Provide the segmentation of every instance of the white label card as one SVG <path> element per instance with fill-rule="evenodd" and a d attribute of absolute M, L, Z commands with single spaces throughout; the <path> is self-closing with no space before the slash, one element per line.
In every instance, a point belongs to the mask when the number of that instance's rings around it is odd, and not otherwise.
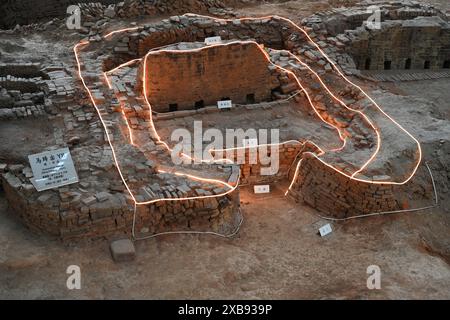
<path fill-rule="evenodd" d="M 258 145 L 258 139 L 252 138 L 248 138 L 250 139 L 243 139 L 243 146 L 246 147 L 257 147 Z"/>
<path fill-rule="evenodd" d="M 254 188 L 254 193 L 257 194 L 266 193 L 270 193 L 270 185 L 255 185 Z"/>
<path fill-rule="evenodd" d="M 63 149 L 54 150 L 28 156 L 30 165 L 34 176 L 31 180 L 37 191 L 41 191 L 79 182 L 78 177 L 68 148 L 61 148 Z"/>
<path fill-rule="evenodd" d="M 327 224 L 323 226 L 319 229 L 319 234 L 320 232 L 321 237 L 323 237 L 331 233 L 332 231 L 331 225 L 329 224 Z"/>
<path fill-rule="evenodd" d="M 221 109 L 227 109 L 232 108 L 232 101 L 230 100 L 224 100 L 222 101 L 218 101 L 217 104 L 218 108 Z"/>
<path fill-rule="evenodd" d="M 210 45 L 223 43 L 222 42 L 222 40 L 220 36 L 216 36 L 214 37 L 209 37 L 205 38 L 204 42 L 205 42 L 206 45 Z"/>

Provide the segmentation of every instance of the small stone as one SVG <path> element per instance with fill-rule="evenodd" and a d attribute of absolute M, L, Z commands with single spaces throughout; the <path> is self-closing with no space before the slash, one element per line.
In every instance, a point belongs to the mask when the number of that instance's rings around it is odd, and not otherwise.
<path fill-rule="evenodd" d="M 96 202 L 96 198 L 93 196 L 91 196 L 82 200 L 83 203 L 88 206 Z"/>
<path fill-rule="evenodd" d="M 86 181 L 82 181 L 81 183 L 80 181 L 80 186 L 83 188 L 88 188 L 90 185 L 90 183 Z"/>
<path fill-rule="evenodd" d="M 110 198 L 111 194 L 107 192 L 98 192 L 100 193 L 96 193 L 95 197 L 96 197 L 98 201 L 102 202 L 108 200 Z"/>
<path fill-rule="evenodd" d="M 135 259 L 135 249 L 134 245 L 132 241 L 128 239 L 119 239 L 121 240 L 116 240 L 112 242 L 111 241 L 110 248 L 111 254 L 115 262 L 124 262 L 131 261 Z"/>

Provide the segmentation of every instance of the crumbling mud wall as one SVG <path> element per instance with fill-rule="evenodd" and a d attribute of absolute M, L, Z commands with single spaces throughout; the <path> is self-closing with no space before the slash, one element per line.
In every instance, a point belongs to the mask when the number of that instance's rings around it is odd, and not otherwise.
<path fill-rule="evenodd" d="M 198 51 L 185 52 L 181 51 L 165 52 L 149 55 L 146 62 L 147 70 L 147 96 L 154 110 L 158 112 L 163 112 L 179 110 L 187 110 L 208 105 L 215 105 L 220 99 L 230 99 L 235 103 L 244 104 L 248 102 L 255 103 L 270 100 L 271 96 L 271 74 L 268 67 L 269 63 L 267 59 L 255 43 L 247 43 L 243 44 L 230 44 L 213 47 L 205 47 Z M 171 110 L 169 106 L 173 106 L 175 110 Z"/>

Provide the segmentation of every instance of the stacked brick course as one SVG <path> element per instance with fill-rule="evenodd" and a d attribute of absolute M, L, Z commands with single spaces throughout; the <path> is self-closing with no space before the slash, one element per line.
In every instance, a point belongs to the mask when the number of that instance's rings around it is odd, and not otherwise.
<path fill-rule="evenodd" d="M 338 218 L 343 218 L 376 212 L 389 211 L 399 209 L 399 205 L 395 199 L 394 186 L 385 184 L 375 184 L 367 183 L 351 180 L 338 172 L 322 163 L 321 161 L 309 154 L 305 154 L 301 164 L 298 176 L 292 189 L 289 194 L 295 199 L 302 201 L 314 208 L 322 212 L 326 215 Z"/>
<path fill-rule="evenodd" d="M 244 44 L 230 44 L 206 48 L 192 52 L 162 52 L 156 55 L 150 54 L 147 59 L 147 92 L 149 100 L 155 111 L 160 112 L 169 111 L 169 104 L 176 104 L 179 110 L 194 109 L 196 101 L 202 101 L 202 105 L 215 105 L 217 101 L 226 97 L 236 103 L 243 104 L 247 102 L 247 96 L 252 95 L 252 103 L 269 100 L 271 96 L 271 77 L 268 67 L 269 63 L 256 44 L 252 43 Z"/>
<path fill-rule="evenodd" d="M 438 17 L 422 17 L 413 20 L 386 22 L 382 24 L 382 29 L 369 32 L 359 29 L 353 35 L 354 39 L 349 48 L 349 52 L 352 54 L 359 69 L 382 70 L 386 68 L 403 70 L 406 69 L 424 69 L 426 64 L 428 69 L 442 69 L 447 61 L 447 67 L 450 68 L 450 25 Z"/>

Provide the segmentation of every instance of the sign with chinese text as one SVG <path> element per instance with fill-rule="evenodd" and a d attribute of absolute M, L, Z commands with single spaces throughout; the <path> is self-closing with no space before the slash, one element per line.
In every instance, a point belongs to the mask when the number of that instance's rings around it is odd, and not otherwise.
<path fill-rule="evenodd" d="M 221 100 L 223 101 L 218 101 L 217 104 L 219 109 L 228 109 L 232 108 L 232 101 L 230 100 Z"/>
<path fill-rule="evenodd" d="M 37 191 L 41 191 L 79 182 L 78 177 L 68 148 L 61 148 L 63 149 L 54 150 L 28 156 L 31 168 L 34 176 L 31 180 Z"/>
<path fill-rule="evenodd" d="M 257 194 L 266 193 L 270 193 L 270 186 L 268 185 L 255 185 L 254 188 L 254 193 Z"/>
<path fill-rule="evenodd" d="M 206 45 L 210 45 L 219 44 L 223 41 L 222 40 L 220 36 L 215 36 L 213 37 L 209 37 L 205 38 L 205 41 L 204 41 Z"/>

